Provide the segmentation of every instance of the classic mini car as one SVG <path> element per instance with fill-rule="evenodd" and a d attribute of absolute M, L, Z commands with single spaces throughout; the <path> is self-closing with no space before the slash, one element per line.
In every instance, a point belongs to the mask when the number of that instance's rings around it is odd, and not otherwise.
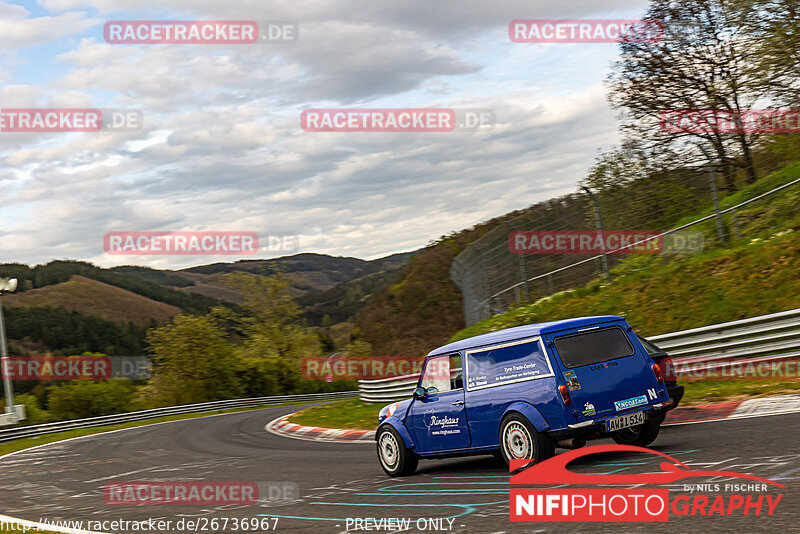
<path fill-rule="evenodd" d="M 413 398 L 388 405 L 380 411 L 376 437 L 379 462 L 389 476 L 409 475 L 415 471 L 419 460 L 478 454 L 496 454 L 508 463 L 510 459 L 543 460 L 553 455 L 555 446 L 571 449 L 581 447 L 590 439 L 610 437 L 620 444 L 646 446 L 656 439 L 664 414 L 672 405 L 661 369 L 653 360 L 639 338 L 623 318 L 615 316 L 578 318 L 516 327 L 481 335 L 448 344 L 427 354 Z"/>

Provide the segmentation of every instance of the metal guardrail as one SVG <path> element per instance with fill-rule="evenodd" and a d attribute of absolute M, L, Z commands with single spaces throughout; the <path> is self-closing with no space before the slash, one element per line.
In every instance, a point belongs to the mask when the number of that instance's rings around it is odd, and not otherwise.
<path fill-rule="evenodd" d="M 741 359 L 753 363 L 771 363 L 789 359 L 800 359 L 800 308 L 787 311 L 648 337 L 647 339 L 666 351 L 672 358 L 678 375 L 710 370 L 725 369 Z M 390 402 L 411 397 L 420 375 L 406 375 L 401 377 L 372 380 L 359 380 L 360 398 L 366 402 Z"/>
<path fill-rule="evenodd" d="M 27 437 L 34 437 L 46 434 L 75 429 L 111 425 L 154 418 L 158 417 L 191 413 L 196 413 L 235 408 L 280 404 L 288 402 L 296 402 L 329 400 L 354 397 L 358 395 L 358 391 L 345 391 L 341 392 L 275 396 L 226 400 L 161 408 L 75 420 L 19 427 L 0 430 L 0 442 L 4 442 Z"/>
<path fill-rule="evenodd" d="M 708 370 L 730 368 L 734 362 L 745 359 L 752 363 L 766 363 L 789 359 L 800 358 L 800 308 L 782 312 L 655 336 L 647 338 L 672 355 L 678 375 Z"/>
<path fill-rule="evenodd" d="M 419 374 L 411 374 L 396 377 L 370 380 L 359 380 L 359 395 L 362 400 L 367 403 L 390 402 L 407 398 L 411 396 L 418 382 Z"/>

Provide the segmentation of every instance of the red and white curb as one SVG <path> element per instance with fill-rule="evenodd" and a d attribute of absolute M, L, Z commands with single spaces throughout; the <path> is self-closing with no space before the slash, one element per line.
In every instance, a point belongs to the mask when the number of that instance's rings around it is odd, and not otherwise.
<path fill-rule="evenodd" d="M 669 426 L 755 417 L 786 414 L 800 412 L 800 394 L 787 395 L 757 398 L 741 401 L 735 401 L 689 407 L 679 407 L 669 412 L 663 426 Z"/>
<path fill-rule="evenodd" d="M 265 428 L 268 432 L 285 437 L 313 441 L 339 442 L 354 443 L 374 443 L 375 431 L 336 429 L 308 426 L 304 426 L 289 422 L 288 419 L 295 414 L 289 414 L 284 416 L 277 418 L 268 423 Z"/>

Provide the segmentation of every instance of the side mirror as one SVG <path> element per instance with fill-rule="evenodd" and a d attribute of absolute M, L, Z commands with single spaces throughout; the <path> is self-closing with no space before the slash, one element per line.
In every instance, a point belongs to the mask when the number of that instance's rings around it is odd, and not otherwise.
<path fill-rule="evenodd" d="M 427 392 L 425 388 L 421 386 L 419 386 L 415 389 L 414 394 L 413 393 L 414 398 L 422 398 L 426 396 Z"/>

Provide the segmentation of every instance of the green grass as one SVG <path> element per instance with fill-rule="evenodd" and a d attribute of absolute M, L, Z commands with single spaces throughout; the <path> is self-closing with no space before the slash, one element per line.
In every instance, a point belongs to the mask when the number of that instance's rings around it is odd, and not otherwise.
<path fill-rule="evenodd" d="M 685 388 L 685 396 L 678 407 L 682 407 L 723 402 L 757 397 L 800 393 L 800 379 L 777 379 L 773 380 L 735 380 L 713 381 L 679 381 Z M 326 428 L 369 430 L 376 430 L 378 414 L 385 404 L 368 404 L 356 398 L 343 401 L 336 401 L 302 410 L 288 419 L 296 424 Z"/>
<path fill-rule="evenodd" d="M 325 428 L 376 430 L 379 410 L 388 403 L 368 404 L 359 399 L 349 399 L 342 401 L 337 401 L 306 409 L 292 416 L 289 420 L 293 423 L 308 426 L 315 426 Z"/>
<path fill-rule="evenodd" d="M 680 381 L 685 388 L 685 397 L 679 406 L 686 406 L 708 404 L 756 397 L 800 393 L 800 379 L 753 380 L 693 381 Z"/>
<path fill-rule="evenodd" d="M 644 255 L 627 257 L 613 270 L 611 284 L 599 279 L 579 288 L 559 293 L 513 309 L 464 329 L 454 335 L 452 341 L 495 330 L 524 324 L 582 316 L 611 314 L 624 316 L 639 333 L 648 336 L 787 310 L 800 306 L 800 206 L 800 185 L 794 185 L 768 198 L 749 205 L 737 213 L 737 220 L 742 239 L 729 239 L 725 248 L 716 241 L 715 223 L 711 220 L 689 230 L 704 231 L 706 250 L 699 254 L 686 256 Z M 800 162 L 795 162 L 720 200 L 723 206 L 732 206 L 800 177 Z M 730 215 L 725 215 L 725 224 L 729 235 L 733 233 Z M 688 222 L 708 214 L 708 209 L 680 222 Z"/>
<path fill-rule="evenodd" d="M 0 443 L 0 456 L 10 453 L 36 446 L 72 438 L 97 434 L 113 430 L 138 427 L 163 422 L 191 419 L 226 413 L 236 413 L 268 408 L 306 404 L 308 401 L 269 405 L 263 405 L 247 408 L 237 408 L 198 413 L 167 416 L 145 420 L 105 426 L 71 430 L 29 438 L 25 438 L 3 443 Z"/>
<path fill-rule="evenodd" d="M 792 232 L 774 238 L 741 245 L 730 249 L 717 249 L 680 260 L 653 261 L 642 267 L 630 262 L 616 272 L 611 284 L 596 281 L 578 289 L 561 293 L 526 306 L 522 306 L 473 325 L 455 334 L 452 341 L 513 326 L 574 317 L 611 314 L 625 317 L 638 333 L 648 336 L 783 311 L 800 307 L 800 232 Z"/>

